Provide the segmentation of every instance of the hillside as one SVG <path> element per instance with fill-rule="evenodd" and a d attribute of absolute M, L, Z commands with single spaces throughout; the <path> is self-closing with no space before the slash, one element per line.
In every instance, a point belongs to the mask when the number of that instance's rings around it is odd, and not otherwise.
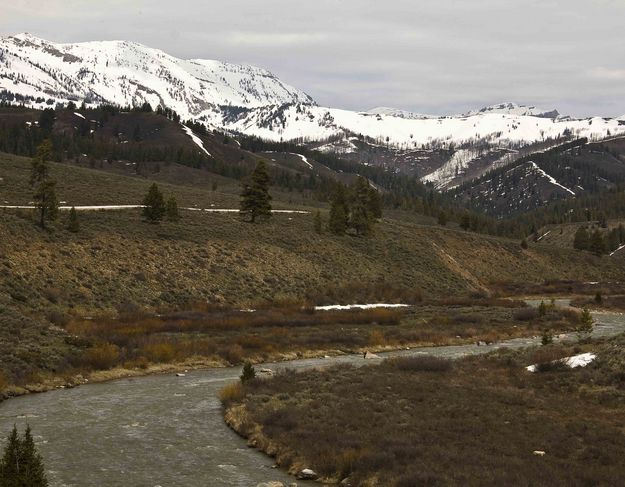
<path fill-rule="evenodd" d="M 178 307 L 197 299 L 241 304 L 251 300 L 269 300 L 288 296 L 302 298 L 315 289 L 363 284 L 386 280 L 401 288 L 420 288 L 425 295 L 436 296 L 487 289 L 490 283 L 508 280 L 538 282 L 551 278 L 598 280 L 616 278 L 621 271 L 608 259 L 545 245 L 536 245 L 525 251 L 514 241 L 435 226 L 411 223 L 414 217 L 395 212 L 376 227 L 375 235 L 370 239 L 314 234 L 311 215 L 276 215 L 267 225 L 250 225 L 240 221 L 237 215 L 183 211 L 182 223 L 143 224 L 138 210 L 81 213 L 81 233 L 73 235 L 63 229 L 63 216 L 52 232 L 43 232 L 34 226 L 30 212 L 5 210 L 0 225 L 0 243 L 4 269 L 2 289 L 15 295 L 15 304 L 22 308 L 41 311 L 56 308 L 67 311 L 72 309 L 87 313 L 113 309 L 127 300 L 148 307 L 165 306 Z M 137 204 L 147 190 L 150 180 L 61 164 L 53 164 L 52 174 L 59 179 L 59 197 L 68 204 Z M 219 208 L 238 208 L 237 194 L 162 183 L 163 192 L 176 196 L 181 207 Z M 30 190 L 27 185 L 28 159 L 3 156 L 0 160 L 2 200 L 26 202 Z M 289 203 L 276 200 L 273 208 L 293 208 Z M 56 296 L 51 304 L 50 293 Z"/>
<path fill-rule="evenodd" d="M 529 154 L 463 184 L 452 190 L 451 194 L 462 204 L 479 211 L 499 218 L 522 214 L 558 200 L 568 200 L 603 192 L 621 190 L 625 182 L 625 138 L 619 137 L 596 143 L 589 143 L 583 138 L 539 153 Z"/>

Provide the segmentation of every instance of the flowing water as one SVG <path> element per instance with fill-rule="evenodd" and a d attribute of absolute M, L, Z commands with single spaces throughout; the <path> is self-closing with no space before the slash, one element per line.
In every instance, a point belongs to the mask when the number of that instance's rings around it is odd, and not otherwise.
<path fill-rule="evenodd" d="M 184 377 L 168 375 L 123 379 L 101 384 L 93 384 L 15 398 L 0 404 L 0 432 L 8 432 L 15 423 L 21 428 L 28 422 L 33 429 L 36 441 L 45 461 L 52 487 L 69 486 L 189 487 L 254 486 L 258 483 L 274 480 L 290 484 L 294 479 L 279 469 L 272 468 L 274 462 L 263 454 L 246 446 L 246 441 L 228 429 L 223 420 L 217 392 L 229 381 L 236 380 L 240 374 L 240 368 L 222 368 L 190 372 Z M 501 347 L 518 348 L 539 344 L 540 338 L 514 339 L 486 346 L 470 345 L 419 348 L 381 354 L 380 357 L 426 354 L 449 358 L 484 353 Z M 362 354 L 322 359 L 312 359 L 261 365 L 270 369 L 294 368 L 299 369 L 345 363 L 360 365 L 377 362 L 363 359 Z M 595 336 L 611 336 L 625 331 L 625 315 L 596 313 Z M 299 486 L 308 484 L 298 481 Z"/>

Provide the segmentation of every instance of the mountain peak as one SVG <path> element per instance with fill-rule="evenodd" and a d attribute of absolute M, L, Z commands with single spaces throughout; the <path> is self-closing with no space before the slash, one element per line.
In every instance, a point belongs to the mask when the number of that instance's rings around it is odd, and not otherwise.
<path fill-rule="evenodd" d="M 533 106 L 523 105 L 512 102 L 504 102 L 502 103 L 496 104 L 484 107 L 478 110 L 471 111 L 463 115 L 470 116 L 480 114 L 485 114 L 489 113 L 504 114 L 523 116 L 532 116 L 544 118 L 558 118 L 560 115 L 557 109 L 552 109 L 546 110 Z"/>

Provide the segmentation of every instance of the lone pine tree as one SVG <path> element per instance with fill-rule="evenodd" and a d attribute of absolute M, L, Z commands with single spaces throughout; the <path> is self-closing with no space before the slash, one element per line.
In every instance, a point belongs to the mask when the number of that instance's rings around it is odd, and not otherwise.
<path fill-rule="evenodd" d="M 160 222 L 163 218 L 166 212 L 166 206 L 164 198 L 156 183 L 153 183 L 143 201 L 144 208 L 143 209 L 143 215 L 149 222 L 156 223 Z"/>
<path fill-rule="evenodd" d="M 56 219 L 58 212 L 58 203 L 55 190 L 56 182 L 50 177 L 50 170 L 48 162 L 51 158 L 52 154 L 52 143 L 47 139 L 38 146 L 36 154 L 32 161 L 30 183 L 34 190 L 33 199 L 39 214 L 39 225 L 44 229 L 46 220 L 52 220 Z"/>
<path fill-rule="evenodd" d="M 5 448 L 3 456 L 0 460 L 0 487 L 47 487 L 48 483 L 46 478 L 42 459 L 35 446 L 30 428 L 28 425 L 22 438 L 20 438 L 16 427 L 14 427 L 8 438 Z"/>
<path fill-rule="evenodd" d="M 249 182 L 243 183 L 243 190 L 241 194 L 240 211 L 240 216 L 248 218 L 252 224 L 258 219 L 266 219 L 271 217 L 271 197 L 269 193 L 269 185 L 270 181 L 264 161 L 259 161 L 251 176 Z"/>

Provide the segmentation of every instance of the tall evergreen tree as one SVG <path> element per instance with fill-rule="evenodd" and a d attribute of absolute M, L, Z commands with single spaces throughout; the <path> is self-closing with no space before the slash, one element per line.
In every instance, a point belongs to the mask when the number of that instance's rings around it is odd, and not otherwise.
<path fill-rule="evenodd" d="M 369 184 L 367 180 L 359 176 L 352 188 L 352 193 L 351 198 L 352 202 L 348 225 L 349 227 L 354 229 L 358 235 L 366 235 L 370 233 L 372 228 L 372 218 L 369 212 Z"/>
<path fill-rule="evenodd" d="M 42 459 L 35 446 L 29 425 L 21 439 L 19 436 L 15 425 L 8 438 L 3 457 L 0 460 L 0 487 L 47 487 L 48 483 L 46 477 Z"/>
<path fill-rule="evenodd" d="M 348 208 L 345 187 L 340 183 L 338 183 L 331 200 L 331 204 L 328 227 L 331 232 L 337 235 L 343 235 L 347 229 L 348 217 Z"/>
<path fill-rule="evenodd" d="M 37 487 L 44 487 L 48 485 L 46 478 L 42 459 L 35 446 L 32 436 L 30 426 L 27 426 L 21 443 L 21 454 L 22 460 L 20 470 L 20 475 L 23 480 L 22 486 Z"/>
<path fill-rule="evenodd" d="M 604 239 L 600 231 L 598 229 L 593 232 L 590 242 L 590 246 L 589 250 L 591 250 L 594 254 L 598 256 L 602 255 L 606 253 L 606 247 Z"/>
<path fill-rule="evenodd" d="M 575 249 L 580 250 L 588 250 L 590 243 L 590 238 L 586 229 L 581 225 L 575 233 L 574 241 L 573 245 Z"/>
<path fill-rule="evenodd" d="M 271 197 L 269 193 L 269 186 L 270 182 L 265 163 L 261 159 L 258 163 L 251 176 L 249 182 L 243 184 L 243 190 L 241 194 L 240 211 L 240 215 L 249 218 L 250 223 L 254 223 L 258 218 L 265 219 L 271 217 Z"/>
<path fill-rule="evenodd" d="M 166 206 L 164 198 L 156 183 L 153 183 L 143 201 L 144 208 L 143 209 L 143 216 L 150 222 L 157 223 L 162 220 L 166 212 Z"/>
<path fill-rule="evenodd" d="M 58 212 L 58 202 L 55 189 L 56 183 L 51 177 L 48 163 L 52 155 L 52 143 L 47 139 L 38 146 L 36 154 L 32 161 L 30 183 L 34 190 L 33 198 L 37 209 L 39 213 L 39 223 L 42 228 L 45 228 L 45 221 L 56 219 Z"/>
<path fill-rule="evenodd" d="M 373 187 L 370 187 L 369 190 L 368 207 L 368 211 L 370 215 L 373 219 L 378 219 L 382 218 L 382 204 L 379 192 Z"/>
<path fill-rule="evenodd" d="M 172 222 L 176 222 L 180 220 L 180 216 L 176 199 L 173 195 L 167 200 L 166 207 L 166 216 L 168 220 Z"/>

